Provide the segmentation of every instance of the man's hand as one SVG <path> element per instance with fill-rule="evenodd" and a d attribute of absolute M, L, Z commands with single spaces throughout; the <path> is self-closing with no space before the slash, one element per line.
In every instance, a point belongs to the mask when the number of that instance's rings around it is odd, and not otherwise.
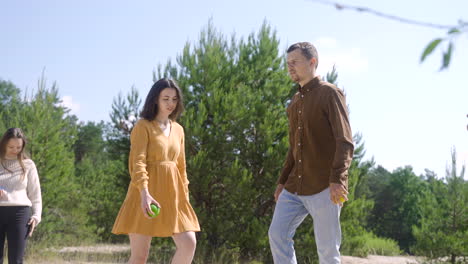
<path fill-rule="evenodd" d="M 278 184 L 274 194 L 275 200 L 276 203 L 277 201 L 279 197 L 279 196 L 284 188 L 284 185 L 282 184 Z"/>
<path fill-rule="evenodd" d="M 330 198 L 333 203 L 338 204 L 343 207 L 343 203 L 348 200 L 348 192 L 343 185 L 336 183 L 330 183 Z"/>

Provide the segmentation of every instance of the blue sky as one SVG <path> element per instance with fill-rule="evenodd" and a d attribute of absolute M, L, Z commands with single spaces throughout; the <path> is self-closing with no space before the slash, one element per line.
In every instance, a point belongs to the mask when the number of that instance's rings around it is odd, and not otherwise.
<path fill-rule="evenodd" d="M 448 71 L 438 72 L 441 60 L 439 49 L 424 64 L 419 63 L 421 52 L 431 39 L 445 35 L 445 31 L 400 23 L 368 14 L 345 10 L 339 11 L 330 6 L 304 0 L 256 0 L 216 1 L 211 0 L 187 1 L 176 0 L 170 1 L 90 1 L 17 0 L 0 2 L 0 78 L 12 82 L 24 91 L 35 89 L 44 68 L 49 85 L 56 81 L 63 101 L 81 121 L 108 121 L 113 98 L 120 92 L 126 94 L 134 85 L 145 97 L 152 83 L 152 73 L 158 64 L 165 64 L 168 59 L 175 59 L 187 41 L 197 42 L 200 31 L 207 25 L 209 18 L 218 29 L 228 36 L 235 32 L 237 37 L 245 37 L 258 30 L 265 19 L 275 30 L 284 50 L 294 42 L 309 41 L 317 45 L 320 58 L 319 74 L 324 75 L 335 63 L 339 73 L 339 84 L 346 90 L 351 112 L 352 131 L 362 133 L 366 144 L 367 158 L 374 157 L 377 163 L 391 170 L 403 165 L 412 165 L 416 173 L 423 173 L 425 168 L 433 170 L 440 176 L 445 176 L 445 168 L 450 159 L 450 151 L 453 146 L 457 148 L 459 164 L 468 163 L 468 132 L 466 128 L 468 121 L 468 34 L 457 40 L 452 62 Z M 367 1 L 361 0 L 337 0 L 343 4 L 365 6 L 387 13 L 423 21 L 442 24 L 456 24 L 459 19 L 468 20 L 468 1 L 460 0 Z"/>

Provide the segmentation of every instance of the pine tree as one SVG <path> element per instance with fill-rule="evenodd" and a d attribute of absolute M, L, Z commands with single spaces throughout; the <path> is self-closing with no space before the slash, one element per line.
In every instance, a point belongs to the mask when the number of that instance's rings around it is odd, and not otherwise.
<path fill-rule="evenodd" d="M 223 247 L 240 249 L 241 256 L 248 257 L 254 255 L 269 255 L 267 231 L 270 223 L 274 204 L 273 195 L 276 180 L 280 172 L 287 149 L 287 118 L 285 112 L 287 101 L 294 91 L 292 84 L 287 75 L 283 57 L 280 56 L 279 44 L 276 35 L 266 23 L 262 27 L 257 34 L 251 34 L 247 40 L 242 39 L 238 40 L 233 35 L 230 41 L 214 29 L 211 23 L 202 31 L 198 44 L 192 45 L 187 43 L 182 54 L 177 57 L 177 65 L 168 64 L 155 75 L 155 79 L 166 76 L 176 79 L 183 90 L 185 98 L 186 111 L 180 121 L 185 129 L 188 176 L 191 183 L 190 187 L 193 204 L 203 228 L 199 241 L 206 244 L 214 249 Z"/>
<path fill-rule="evenodd" d="M 0 130 L 2 134 L 9 128 L 7 125 L 11 123 L 11 117 L 7 113 L 11 112 L 11 108 L 16 108 L 20 100 L 20 89 L 10 82 L 4 81 L 0 79 Z"/>
<path fill-rule="evenodd" d="M 288 76 L 284 57 L 279 55 L 285 53 L 278 48 L 279 44 L 276 35 L 265 22 L 257 34 L 251 34 L 247 40 L 242 39 L 238 40 L 233 35 L 229 41 L 209 23 L 208 27 L 202 31 L 198 44 L 187 43 L 182 54 L 178 56 L 176 66 L 170 60 L 163 68 L 161 64 L 153 78 L 171 77 L 176 79 L 184 91 L 186 111 L 181 120 L 186 132 L 186 144 L 191 195 L 202 225 L 207 232 L 202 232 L 200 241 L 207 241 L 207 245 L 215 249 L 221 247 L 238 248 L 243 256 L 262 256 L 268 261 L 269 255 L 267 231 L 270 224 L 274 205 L 273 193 L 288 147 L 288 122 L 285 110 L 290 98 L 297 89 Z M 347 233 L 351 236 L 357 234 L 351 230 L 362 230 L 365 221 L 359 224 L 359 220 L 366 218 L 372 203 L 364 197 L 354 197 L 354 189 L 350 193 L 352 199 L 344 210 L 343 222 Z M 299 260 L 306 261 L 317 257 L 316 252 L 309 249 L 315 247 L 313 235 L 310 228 L 311 223 L 304 223 L 305 228 L 299 228 L 295 237 Z M 351 188 L 356 188 L 373 163 L 363 161 L 364 147 L 358 134 L 356 138 L 359 145 L 350 173 Z M 336 83 L 337 73 L 334 68 L 327 76 L 328 81 Z M 301 246 L 308 250 L 300 250 Z"/>
<path fill-rule="evenodd" d="M 92 188 L 102 189 L 102 192 L 94 195 L 99 202 L 92 211 L 96 214 L 96 224 L 98 224 L 98 232 L 102 240 L 120 241 L 125 240 L 126 236 L 115 236 L 110 233 L 115 219 L 125 197 L 130 181 L 130 176 L 128 170 L 128 159 L 130 148 L 130 135 L 134 125 L 137 122 L 142 101 L 138 92 L 135 87 L 132 87 L 128 94 L 124 96 L 120 92 L 113 102 L 110 114 L 111 122 L 106 124 L 103 128 L 103 134 L 106 144 L 101 157 L 105 159 L 98 165 L 99 171 L 90 171 L 93 163 L 89 160 L 82 164 L 86 167 L 91 178 L 97 178 L 98 185 Z"/>
<path fill-rule="evenodd" d="M 0 112 L 3 112 L 7 106 L 11 106 L 12 103 L 16 102 L 16 103 L 20 101 L 20 89 L 10 82 L 4 81 L 0 79 Z"/>
<path fill-rule="evenodd" d="M 401 249 L 405 250 L 406 252 L 410 253 L 410 248 L 414 245 L 415 241 L 412 231 L 412 227 L 420 225 L 421 217 L 422 219 L 421 204 L 425 198 L 425 193 L 427 190 L 427 186 L 421 177 L 415 175 L 411 166 L 399 167 L 391 173 L 380 167 L 374 170 L 370 174 L 369 183 L 372 193 L 371 197 L 373 198 L 375 203 L 369 221 L 369 226 L 372 231 L 380 237 L 390 238 L 397 241 Z"/>
<path fill-rule="evenodd" d="M 27 150 L 37 167 L 41 184 L 43 204 L 43 219 L 32 239 L 39 240 L 43 243 L 62 243 L 74 241 L 78 239 L 90 237 L 90 231 L 85 224 L 87 220 L 86 205 L 80 202 L 81 198 L 78 180 L 74 176 L 74 155 L 72 147 L 76 139 L 76 117 L 68 115 L 68 109 L 61 106 L 57 88 L 55 83 L 51 88 L 47 88 L 45 78 L 39 79 L 37 91 L 33 94 L 24 96 L 23 100 L 16 104 L 10 104 L 3 113 L 6 118 L 5 127 L 19 127 L 23 129 L 28 140 Z"/>
<path fill-rule="evenodd" d="M 111 160 L 117 160 L 123 163 L 124 165 L 119 172 L 117 176 L 122 187 L 127 187 L 130 180 L 128 172 L 128 157 L 130 149 L 130 136 L 133 126 L 137 122 L 140 111 L 141 99 L 139 94 L 135 87 L 132 87 L 130 92 L 125 97 L 120 93 L 113 101 L 112 106 L 112 110 L 110 114 L 111 122 L 105 126 L 104 131 L 105 137 L 108 144 L 107 149 Z"/>
<path fill-rule="evenodd" d="M 468 183 L 464 178 L 465 167 L 463 165 L 459 175 L 457 171 L 456 152 L 454 148 L 452 152 L 452 165 L 447 167 L 445 181 L 433 179 L 429 182 L 431 191 L 427 193 L 425 201 L 422 205 L 423 214 L 423 218 L 420 226 L 413 226 L 413 232 L 417 242 L 413 249 L 418 254 L 424 255 L 432 258 L 436 258 L 449 256 L 451 263 L 457 263 L 457 257 L 461 256 L 466 258 L 468 254 Z"/>
<path fill-rule="evenodd" d="M 112 159 L 108 149 L 109 143 L 104 140 L 106 124 L 102 121 L 99 123 L 88 122 L 86 125 L 82 123 L 78 125 L 78 131 L 77 140 L 74 145 L 75 157 L 75 174 L 79 179 L 83 200 L 86 205 L 87 215 L 89 215 L 87 225 L 97 236 L 100 241 L 119 240 L 119 237 L 112 235 L 111 231 L 115 218 L 126 193 L 126 189 L 119 185 L 122 181 L 119 177 L 122 175 L 118 172 L 125 170 L 125 162 Z"/>

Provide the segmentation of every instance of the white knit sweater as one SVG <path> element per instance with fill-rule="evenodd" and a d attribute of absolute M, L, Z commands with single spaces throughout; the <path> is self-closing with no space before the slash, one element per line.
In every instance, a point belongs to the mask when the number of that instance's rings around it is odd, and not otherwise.
<path fill-rule="evenodd" d="M 4 189 L 7 193 L 7 196 L 0 197 L 0 206 L 32 206 L 32 216 L 36 221 L 36 225 L 41 221 L 42 205 L 41 191 L 39 179 L 35 163 L 29 159 L 23 160 L 23 161 L 26 171 L 23 181 L 21 180 L 23 173 L 22 168 L 18 160 L 3 160 L 3 163 L 8 170 L 7 170 L 0 164 L 0 188 Z"/>

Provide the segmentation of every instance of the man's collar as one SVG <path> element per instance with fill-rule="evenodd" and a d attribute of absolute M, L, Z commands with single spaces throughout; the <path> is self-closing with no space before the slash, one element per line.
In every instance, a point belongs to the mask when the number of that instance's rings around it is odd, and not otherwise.
<path fill-rule="evenodd" d="M 308 91 L 314 88 L 318 85 L 321 80 L 321 77 L 317 75 L 311 80 L 303 86 L 301 88 L 300 84 L 298 88 L 299 92 L 303 92 Z"/>

